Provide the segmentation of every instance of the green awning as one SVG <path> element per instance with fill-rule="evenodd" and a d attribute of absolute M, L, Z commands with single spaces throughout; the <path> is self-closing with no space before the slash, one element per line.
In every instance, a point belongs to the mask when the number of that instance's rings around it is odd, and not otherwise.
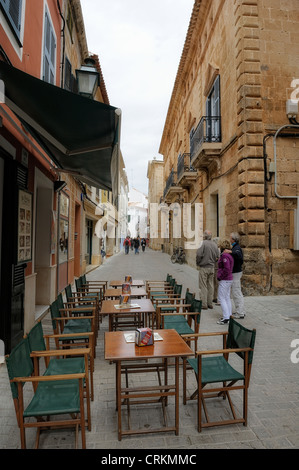
<path fill-rule="evenodd" d="M 101 189 L 113 190 L 114 182 L 113 180 L 118 157 L 120 125 L 120 109 L 78 95 L 45 82 L 21 71 L 3 62 L 0 62 L 0 78 L 5 84 L 5 104 L 14 112 L 59 168 L 67 171 L 77 176 L 81 181 Z"/>

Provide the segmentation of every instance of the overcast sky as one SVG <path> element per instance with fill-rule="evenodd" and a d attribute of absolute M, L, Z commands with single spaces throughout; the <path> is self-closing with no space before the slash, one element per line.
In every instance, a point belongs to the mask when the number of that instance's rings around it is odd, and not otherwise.
<path fill-rule="evenodd" d="M 89 52 L 98 54 L 110 103 L 122 110 L 121 149 L 125 163 L 129 185 L 147 194 L 148 190 L 147 168 L 148 162 L 154 158 L 162 159 L 159 149 L 168 107 L 193 8 L 194 0 L 81 0 Z"/>

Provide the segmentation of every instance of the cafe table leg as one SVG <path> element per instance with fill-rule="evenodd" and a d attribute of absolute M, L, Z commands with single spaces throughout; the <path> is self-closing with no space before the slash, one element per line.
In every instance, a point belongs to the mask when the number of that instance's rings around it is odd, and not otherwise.
<path fill-rule="evenodd" d="M 164 361 L 164 383 L 166 387 L 168 384 L 168 358 L 165 358 Z M 168 404 L 168 398 L 166 395 L 165 400 L 165 406 L 169 405 Z"/>
<path fill-rule="evenodd" d="M 176 357 L 175 360 L 175 435 L 178 435 L 179 433 L 179 357 Z"/>
<path fill-rule="evenodd" d="M 117 402 L 118 422 L 118 440 L 121 440 L 122 436 L 122 431 L 121 412 L 121 361 L 117 361 L 116 364 L 116 380 L 117 398 Z"/>

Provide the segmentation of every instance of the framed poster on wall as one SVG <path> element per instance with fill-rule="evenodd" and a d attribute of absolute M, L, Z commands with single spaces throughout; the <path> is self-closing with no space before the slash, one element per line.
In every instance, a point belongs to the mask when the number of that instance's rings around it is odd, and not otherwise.
<path fill-rule="evenodd" d="M 32 260 L 32 208 L 33 194 L 23 189 L 19 189 L 18 196 L 18 228 L 17 251 L 17 263 L 20 264 L 28 262 Z"/>

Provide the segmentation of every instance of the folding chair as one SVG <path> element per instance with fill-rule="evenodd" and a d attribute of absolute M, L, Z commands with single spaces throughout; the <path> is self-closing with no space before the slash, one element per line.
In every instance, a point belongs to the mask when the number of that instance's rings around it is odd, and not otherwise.
<path fill-rule="evenodd" d="M 247 425 L 248 411 L 248 392 L 253 356 L 256 334 L 256 329 L 251 330 L 246 328 L 231 317 L 228 326 L 228 332 L 207 333 L 203 333 L 196 335 L 200 337 L 223 336 L 223 349 L 205 350 L 197 351 L 195 357 L 183 361 L 183 401 L 185 405 L 187 400 L 197 398 L 198 410 L 198 431 L 201 432 L 202 428 L 214 426 L 227 425 L 241 423 L 245 426 Z M 212 420 L 209 417 L 205 399 L 219 397 L 228 402 L 232 417 L 230 419 Z M 189 364 L 196 376 L 198 387 L 192 395 L 187 398 L 187 364 Z M 231 393 L 240 390 L 243 392 L 243 413 L 237 412 L 231 398 Z M 202 421 L 202 408 L 203 408 L 206 421 Z"/>
<path fill-rule="evenodd" d="M 56 344 L 56 349 L 74 347 L 92 347 L 92 357 L 95 358 L 95 346 L 97 333 L 95 320 L 96 318 L 96 314 L 95 307 L 91 308 L 91 306 L 76 308 L 61 308 L 62 295 L 60 294 L 54 302 L 50 306 L 50 311 L 55 342 Z M 82 333 L 87 333 L 83 337 Z M 90 335 L 91 332 L 94 335 Z"/>
<path fill-rule="evenodd" d="M 30 356 L 30 350 L 28 338 L 24 338 L 11 352 L 6 361 L 15 408 L 17 420 L 20 431 L 21 445 L 22 449 L 26 449 L 26 439 L 25 430 L 28 428 L 37 427 L 37 432 L 35 448 L 38 448 L 41 430 L 46 429 L 62 427 L 75 427 L 76 431 L 76 448 L 77 444 L 79 428 L 81 429 L 81 436 L 82 448 L 86 448 L 84 406 L 84 401 L 83 382 L 86 376 L 85 373 L 35 376 L 31 374 L 34 372 L 32 360 Z M 28 406 L 24 407 L 23 387 L 28 381 L 35 385 L 33 389 L 32 398 Z M 32 422 L 31 418 L 35 418 L 37 422 Z M 70 418 L 65 417 L 64 415 L 70 415 Z"/>
<path fill-rule="evenodd" d="M 67 373 L 79 373 L 89 371 L 84 384 L 86 389 L 87 411 L 89 430 L 91 429 L 90 410 L 90 398 L 93 402 L 94 397 L 93 382 L 93 362 L 91 358 L 91 350 L 86 348 L 78 348 L 64 351 L 62 356 L 61 350 L 53 350 L 50 346 L 50 340 L 53 339 L 54 335 L 44 335 L 42 325 L 39 320 L 32 328 L 27 335 L 31 353 L 31 357 L 33 357 L 35 375 L 40 375 L 39 370 L 39 359 L 43 357 L 45 362 L 46 369 L 43 375 L 57 375 Z M 64 335 L 61 335 L 61 339 L 66 339 Z M 65 354 L 70 357 L 65 358 Z M 86 334 L 83 332 L 82 336 Z"/>
<path fill-rule="evenodd" d="M 160 320 L 160 327 L 164 329 L 175 329 L 189 345 L 191 340 L 195 339 L 195 349 L 197 345 L 197 335 L 199 331 L 200 322 L 201 316 L 201 308 L 202 304 L 201 300 L 198 300 L 192 297 L 190 304 L 186 304 L 182 307 L 179 305 L 172 305 L 176 308 L 176 312 L 172 311 L 163 311 L 161 305 L 157 307 L 157 311 L 158 321 Z"/>

